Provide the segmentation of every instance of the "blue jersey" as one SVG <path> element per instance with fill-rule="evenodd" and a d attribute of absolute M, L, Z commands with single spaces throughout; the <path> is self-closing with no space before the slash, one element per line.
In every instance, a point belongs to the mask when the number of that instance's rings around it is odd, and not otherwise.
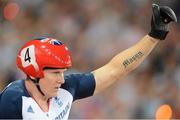
<path fill-rule="evenodd" d="M 95 81 L 94 77 L 92 73 L 88 73 L 84 74 L 73 74 L 66 76 L 65 77 L 65 83 L 59 88 L 58 92 L 57 97 L 54 97 L 49 100 L 49 111 L 45 113 L 42 110 L 36 102 L 29 94 L 25 86 L 25 84 L 24 80 L 18 80 L 11 83 L 10 83 L 0 95 L 0 118 L 17 119 L 68 119 L 69 114 L 72 102 L 78 99 L 84 98 L 93 95 L 95 88 Z"/>

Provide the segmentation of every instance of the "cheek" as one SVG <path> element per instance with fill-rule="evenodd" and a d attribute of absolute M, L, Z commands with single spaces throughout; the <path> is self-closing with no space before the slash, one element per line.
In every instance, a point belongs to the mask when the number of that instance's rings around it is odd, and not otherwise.
<path fill-rule="evenodd" d="M 46 78 L 41 82 L 48 88 L 48 86 L 51 86 L 52 84 L 52 79 L 48 77 Z"/>

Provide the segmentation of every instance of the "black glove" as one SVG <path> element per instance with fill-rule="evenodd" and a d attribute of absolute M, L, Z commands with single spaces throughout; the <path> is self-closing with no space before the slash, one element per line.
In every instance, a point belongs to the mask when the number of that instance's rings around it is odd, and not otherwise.
<path fill-rule="evenodd" d="M 154 38 L 161 39 L 159 40 L 164 40 L 166 37 L 169 31 L 169 24 L 171 21 L 176 22 L 177 22 L 177 20 L 176 16 L 174 12 L 170 7 L 166 6 L 159 6 L 156 4 L 152 4 L 152 14 L 153 12 L 151 23 L 151 31 L 149 32 L 149 36 L 153 37 Z"/>

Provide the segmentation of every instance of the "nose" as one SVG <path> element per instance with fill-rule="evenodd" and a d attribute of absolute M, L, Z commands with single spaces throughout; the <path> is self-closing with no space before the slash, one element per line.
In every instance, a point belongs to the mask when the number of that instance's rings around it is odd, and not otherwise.
<path fill-rule="evenodd" d="M 64 74 L 63 73 L 59 73 L 59 75 L 57 81 L 58 83 L 63 84 L 64 84 L 65 80 L 64 79 Z"/>

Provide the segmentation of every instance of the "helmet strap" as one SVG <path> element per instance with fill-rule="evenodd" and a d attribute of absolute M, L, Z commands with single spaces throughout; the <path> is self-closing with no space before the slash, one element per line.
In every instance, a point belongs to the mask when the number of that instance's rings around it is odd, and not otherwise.
<path fill-rule="evenodd" d="M 28 77 L 36 86 L 39 92 L 44 96 L 45 96 L 45 95 L 42 91 L 39 84 L 40 78 L 32 79 L 29 75 Z"/>

